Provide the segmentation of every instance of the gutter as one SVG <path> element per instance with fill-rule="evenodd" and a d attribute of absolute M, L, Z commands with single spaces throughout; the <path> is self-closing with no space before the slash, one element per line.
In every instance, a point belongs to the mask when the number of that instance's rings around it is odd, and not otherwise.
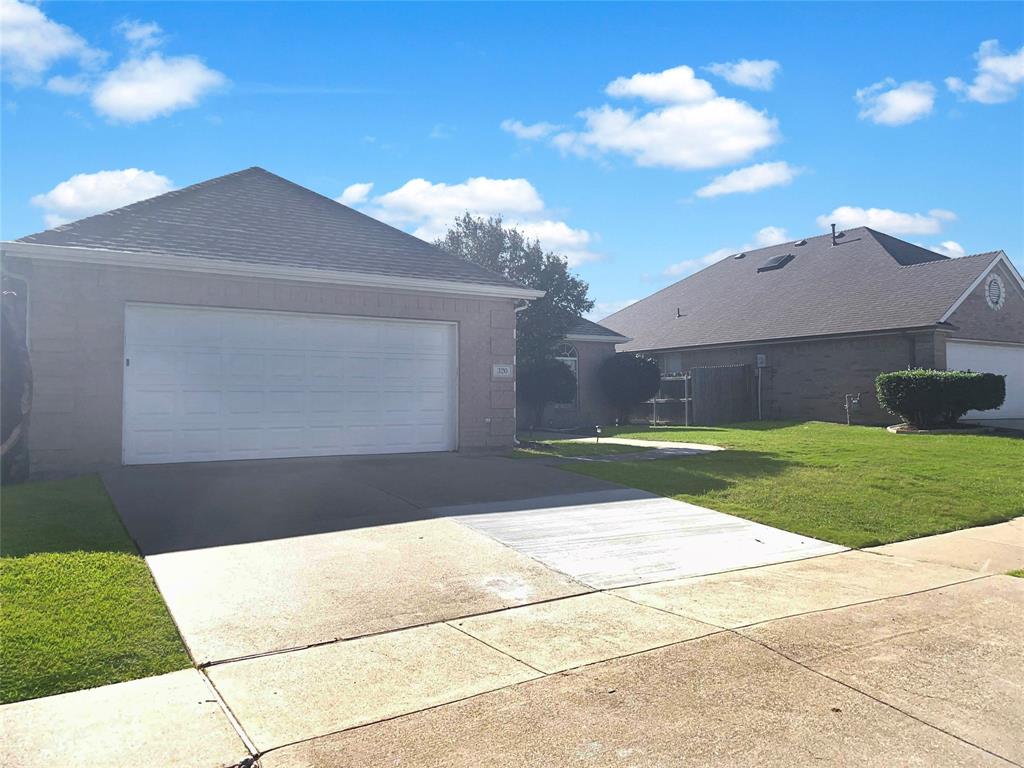
<path fill-rule="evenodd" d="M 406 290 L 491 298 L 535 299 L 543 296 L 545 292 L 514 285 L 498 285 L 384 275 L 310 267 L 247 263 L 202 257 L 174 256 L 163 254 L 4 241 L 0 245 L 0 255 L 26 259 L 180 271 L 241 277 L 288 280 L 396 290 Z"/>

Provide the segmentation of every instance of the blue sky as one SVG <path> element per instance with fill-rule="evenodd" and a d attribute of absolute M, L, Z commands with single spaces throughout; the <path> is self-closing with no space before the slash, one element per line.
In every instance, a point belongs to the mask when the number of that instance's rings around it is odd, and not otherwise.
<path fill-rule="evenodd" d="M 864 223 L 953 255 L 1001 248 L 1024 266 L 1024 6 L 1018 3 L 740 4 L 543 4 L 55 3 L 30 4 L 3 0 L 2 237 L 8 239 L 172 188 L 256 164 L 430 239 L 461 209 L 504 215 L 570 257 L 604 314 L 738 249 L 820 233 L 831 219 L 845 227 Z"/>

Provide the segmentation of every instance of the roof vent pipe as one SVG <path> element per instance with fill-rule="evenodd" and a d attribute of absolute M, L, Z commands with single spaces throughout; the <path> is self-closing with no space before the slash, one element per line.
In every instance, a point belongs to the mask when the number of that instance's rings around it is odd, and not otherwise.
<path fill-rule="evenodd" d="M 837 244 L 836 228 L 836 224 L 832 222 L 831 226 L 832 234 L 832 245 L 834 248 Z"/>

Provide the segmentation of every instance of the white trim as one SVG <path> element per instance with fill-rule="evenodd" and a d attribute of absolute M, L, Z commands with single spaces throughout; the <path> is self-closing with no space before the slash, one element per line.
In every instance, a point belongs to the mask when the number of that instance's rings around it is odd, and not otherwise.
<path fill-rule="evenodd" d="M 338 284 L 365 287 L 465 295 L 481 297 L 535 299 L 543 296 L 545 292 L 526 288 L 382 275 L 304 267 L 234 262 L 208 258 L 176 256 L 150 253 L 36 244 L 4 241 L 1 250 L 4 255 L 33 259 L 76 262 L 155 269 L 163 269 L 244 277 L 255 277 Z"/>
<path fill-rule="evenodd" d="M 1002 263 L 1013 277 L 1015 277 L 1020 290 L 1024 292 L 1024 279 L 1011 262 L 1004 251 L 1000 251 L 999 254 L 989 265 L 970 285 L 956 300 L 940 319 L 939 322 L 946 322 L 949 318 L 992 271 L 998 264 Z"/>
<path fill-rule="evenodd" d="M 618 335 L 614 336 L 600 335 L 574 334 L 567 334 L 562 338 L 567 341 L 596 342 L 602 342 L 618 344 L 632 342 L 632 338 Z"/>
<path fill-rule="evenodd" d="M 1014 347 L 1024 347 L 1024 342 L 990 340 L 967 338 L 961 338 L 948 338 L 946 344 L 951 344 L 962 343 L 975 345 L 980 344 L 1001 347 L 1005 346 Z"/>

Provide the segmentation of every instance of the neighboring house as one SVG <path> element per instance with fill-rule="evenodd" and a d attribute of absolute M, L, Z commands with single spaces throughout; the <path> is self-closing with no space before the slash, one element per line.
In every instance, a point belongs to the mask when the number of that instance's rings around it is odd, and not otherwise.
<path fill-rule="evenodd" d="M 616 353 L 616 345 L 630 342 L 629 338 L 584 318 L 578 318 L 555 350 L 555 357 L 567 365 L 577 377 L 576 394 L 571 401 L 548 405 L 539 425 L 551 428 L 585 428 L 608 423 L 612 417 L 612 411 L 602 391 L 598 377 L 598 370 L 603 360 Z M 531 428 L 533 419 L 532 408 L 521 403 L 517 410 L 520 428 Z"/>
<path fill-rule="evenodd" d="M 891 423 L 893 417 L 880 408 L 874 395 L 874 379 L 880 372 L 911 368 L 966 369 L 1007 374 L 1007 397 L 1001 410 L 968 415 L 984 419 L 1024 419 L 1024 280 L 1002 251 L 952 259 L 865 227 L 838 234 L 813 237 L 730 256 L 602 320 L 603 325 L 633 339 L 618 349 L 645 352 L 657 358 L 664 376 L 704 366 L 749 365 L 761 388 L 761 416 L 767 419 L 845 420 L 845 396 L 860 394 L 860 408 L 852 417 L 861 423 Z"/>
<path fill-rule="evenodd" d="M 278 457 L 509 448 L 515 429 L 514 357 L 516 305 L 541 295 L 260 168 L 251 168 L 1 245 L 4 274 L 27 288 L 27 339 L 34 376 L 34 401 L 28 437 L 33 477 L 68 475 L 117 465 Z"/>

